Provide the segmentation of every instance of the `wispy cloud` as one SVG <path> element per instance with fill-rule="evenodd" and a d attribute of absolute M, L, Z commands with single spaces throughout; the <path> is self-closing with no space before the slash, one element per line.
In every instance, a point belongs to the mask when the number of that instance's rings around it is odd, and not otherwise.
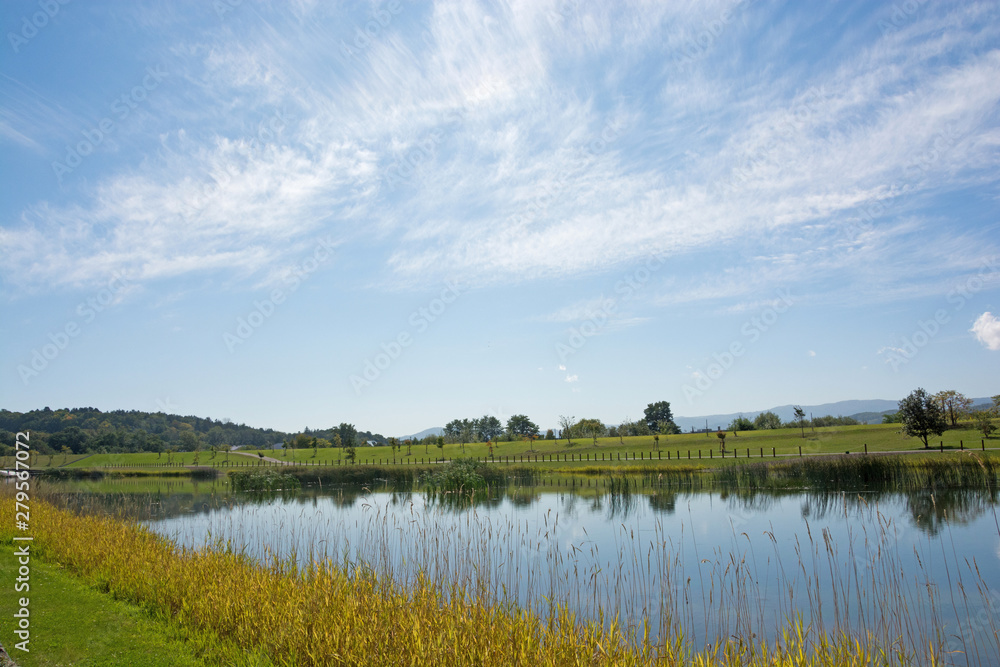
<path fill-rule="evenodd" d="M 982 46 L 997 41 L 996 9 L 988 6 L 931 7 L 897 31 L 862 42 L 854 55 L 800 77 L 790 72 L 748 89 L 737 74 L 696 62 L 679 68 L 676 58 L 694 29 L 732 3 L 696 7 L 591 7 L 538 3 L 493 6 L 442 1 L 427 10 L 408 6 L 368 47 L 345 60 L 339 44 L 354 37 L 351 20 L 303 2 L 295 11 L 319 20 L 310 23 L 264 14 L 261 24 L 227 22 L 213 41 L 179 40 L 167 54 L 179 82 L 150 120 L 160 136 L 159 146 L 139 163 L 103 174 L 76 204 L 37 202 L 3 225 L 4 280 L 20 288 L 46 289 L 99 281 L 113 268 L 129 267 L 140 281 L 221 270 L 239 277 L 264 276 L 321 229 L 379 246 L 387 286 L 428 285 L 460 272 L 470 284 L 508 283 L 608 270 L 658 250 L 690 259 L 723 247 L 752 249 L 693 267 L 682 288 L 660 294 L 660 305 L 736 296 L 753 308 L 761 288 L 845 272 L 885 295 L 923 289 L 911 282 L 926 267 L 951 262 L 973 239 L 934 230 L 936 222 L 917 212 L 901 225 L 903 204 L 856 239 L 844 241 L 842 225 L 873 197 L 908 202 L 995 178 L 998 138 L 994 115 L 1000 98 L 1000 51 Z M 40 128 L 24 129 L 5 103 L 0 132 L 6 140 L 32 147 Z M 293 120 L 269 142 L 252 143 L 259 122 L 283 107 Z M 766 23 L 765 4 L 747 6 L 724 39 L 739 44 L 746 26 Z M 652 82 L 656 102 L 619 93 L 641 73 Z M 389 185 L 388 170 L 414 154 L 420 156 L 404 182 Z M 606 61 L 604 78 L 579 79 L 575 65 Z M 922 235 L 921 262 L 886 249 L 913 245 L 911 235 Z M 581 302 L 547 317 L 571 323 L 588 307 Z M 214 104 L 187 109 L 190 95 Z M 727 41 L 712 46 L 724 58 Z"/>

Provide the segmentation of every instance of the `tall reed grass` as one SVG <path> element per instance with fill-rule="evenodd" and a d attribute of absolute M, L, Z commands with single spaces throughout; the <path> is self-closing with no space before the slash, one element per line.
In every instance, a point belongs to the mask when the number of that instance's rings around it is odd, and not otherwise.
<path fill-rule="evenodd" d="M 81 516 L 33 498 L 32 523 L 34 556 L 57 562 L 113 596 L 141 606 L 187 630 L 214 662 L 225 664 L 326 665 L 729 665 L 905 665 L 908 649 L 896 640 L 896 617 L 888 616 L 886 633 L 875 619 L 860 633 L 846 623 L 827 633 L 814 624 L 792 618 L 775 637 L 756 637 L 749 628 L 753 613 L 752 584 L 744 578 L 710 581 L 709 598 L 730 609 L 721 638 L 695 650 L 684 637 L 684 599 L 675 597 L 666 617 L 673 631 L 653 642 L 648 623 L 623 623 L 613 607 L 597 622 L 581 622 L 566 605 L 553 603 L 546 614 L 514 605 L 476 573 L 493 566 L 485 545 L 494 543 L 488 533 L 507 531 L 506 539 L 533 539 L 510 526 L 490 526 L 468 513 L 469 530 L 483 535 L 481 545 L 465 543 L 461 570 L 434 561 L 449 558 L 451 544 L 442 549 L 441 537 L 427 534 L 416 548 L 427 564 L 412 581 L 401 581 L 379 561 L 379 545 L 373 542 L 367 562 L 340 563 L 331 558 L 297 558 L 298 554 L 253 558 L 231 542 L 220 541 L 187 550 L 135 523 L 104 516 Z M 673 576 L 670 549 L 631 554 L 626 543 L 617 558 L 647 564 L 632 571 L 632 580 L 619 579 L 617 593 L 646 605 L 663 604 L 670 590 L 686 586 Z M 11 545 L 14 506 L 8 487 L 0 493 L 0 542 Z M 385 515 L 373 517 L 371 538 L 384 544 L 396 529 Z M 942 664 L 933 646 L 921 655 L 927 664 Z M 872 591 L 865 602 L 881 601 L 887 591 Z M 725 565 L 725 570 L 745 568 L 738 558 Z M 808 566 L 802 562 L 806 585 L 810 585 Z M 654 577 L 653 572 L 666 572 L 667 579 Z M 558 517 L 547 520 L 554 531 Z M 735 591 L 723 590 L 737 581 Z M 644 588 L 647 597 L 633 595 Z"/>

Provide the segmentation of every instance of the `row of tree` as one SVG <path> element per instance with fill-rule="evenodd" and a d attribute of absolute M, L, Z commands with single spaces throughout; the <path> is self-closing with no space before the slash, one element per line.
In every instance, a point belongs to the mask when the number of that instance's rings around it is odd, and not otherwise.
<path fill-rule="evenodd" d="M 266 449 L 280 443 L 289 448 L 337 446 L 350 447 L 368 441 L 384 444 L 385 438 L 379 434 L 357 431 L 353 425 L 345 424 L 323 430 L 308 430 L 296 435 L 268 429 L 261 429 L 231 422 L 170 414 L 135 411 L 120 411 L 103 412 L 91 407 L 53 410 L 47 408 L 22 413 L 0 409 L 0 455 L 7 456 L 13 452 L 16 432 L 31 432 L 32 450 L 42 454 L 128 453 L 147 452 L 174 452 L 208 450 L 220 451 L 236 447 Z"/>
<path fill-rule="evenodd" d="M 964 414 L 971 416 L 975 425 L 985 437 L 989 437 L 997 429 L 993 422 L 1000 416 L 1000 395 L 993 396 L 991 406 L 979 410 L 971 411 L 972 401 L 954 391 L 940 392 L 936 394 L 929 394 L 922 388 L 917 388 L 899 403 L 899 409 L 895 416 L 902 425 L 903 432 L 907 435 L 920 438 L 925 448 L 929 448 L 929 436 L 934 435 L 941 435 L 949 426 L 956 427 Z"/>
<path fill-rule="evenodd" d="M 804 412 L 800 415 L 797 411 L 795 419 L 784 423 L 777 414 L 771 411 L 766 411 L 758 415 L 752 420 L 742 416 L 736 418 L 728 425 L 728 430 L 736 432 L 740 431 L 763 430 L 786 428 L 810 428 L 836 426 L 858 425 L 859 423 L 856 419 L 849 417 L 827 415 L 822 417 L 805 419 Z"/>
<path fill-rule="evenodd" d="M 961 420 L 968 418 L 976 419 L 975 414 L 983 410 L 974 410 L 973 400 L 954 390 L 946 390 L 931 394 L 927 394 L 926 398 L 937 403 L 943 416 L 952 427 L 956 427 Z M 902 419 L 901 414 L 897 412 L 883 415 L 883 423 L 901 423 Z M 993 397 L 994 403 L 997 397 Z M 992 408 L 987 407 L 987 411 Z"/>
<path fill-rule="evenodd" d="M 627 419 L 619 425 L 609 426 L 594 418 L 577 419 L 573 416 L 562 415 L 559 419 L 560 430 L 557 435 L 552 429 L 546 430 L 545 439 L 565 438 L 570 445 L 573 438 L 591 437 L 594 441 L 601 437 L 617 437 L 681 433 L 674 421 L 669 402 L 661 401 L 648 404 L 642 420 L 631 421 Z M 477 419 L 454 419 L 444 426 L 443 441 L 452 443 L 491 442 L 533 439 L 541 437 L 539 428 L 527 415 L 517 414 L 509 418 L 505 426 L 496 416 L 486 415 Z"/>

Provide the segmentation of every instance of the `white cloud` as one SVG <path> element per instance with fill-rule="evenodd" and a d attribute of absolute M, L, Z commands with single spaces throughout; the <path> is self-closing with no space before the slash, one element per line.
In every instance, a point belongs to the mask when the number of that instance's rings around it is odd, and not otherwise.
<path fill-rule="evenodd" d="M 976 339 L 990 350 L 1000 350 L 1000 319 L 989 312 L 985 312 L 977 319 L 970 330 L 975 334 Z"/>
<path fill-rule="evenodd" d="M 577 382 L 579 378 L 577 374 L 573 374 L 571 375 L 567 375 L 565 379 L 566 382 L 570 383 Z"/>
<path fill-rule="evenodd" d="M 720 16 L 720 5 L 615 9 L 577 6 L 561 13 L 540 3 L 501 5 L 436 2 L 415 36 L 406 32 L 402 17 L 357 57 L 344 62 L 337 38 L 294 21 L 268 23 L 256 33 L 220 33 L 214 43 L 176 50 L 178 78 L 197 82 L 215 105 L 189 105 L 183 95 L 164 103 L 198 139 L 185 140 L 173 117 L 161 150 L 130 170 L 104 176 L 86 199 L 72 205 L 38 203 L 1 231 L 3 275 L 10 284 L 54 286 L 98 281 L 125 265 L 147 280 L 217 268 L 239 275 L 267 273 L 322 225 L 383 242 L 386 281 L 402 286 L 441 282 L 443 270 L 480 284 L 593 273 L 661 251 L 680 256 L 773 237 L 783 240 L 759 261 L 738 255 L 691 272 L 691 290 L 675 290 L 658 305 L 739 295 L 745 302 L 734 310 L 760 307 L 760 287 L 843 270 L 884 272 L 864 282 L 891 296 L 921 270 L 961 253 L 973 239 L 956 239 L 950 247 L 923 239 L 921 261 L 865 261 L 930 221 L 916 219 L 908 229 L 880 219 L 855 242 L 843 243 L 836 225 L 868 200 L 911 201 L 932 190 L 947 191 L 994 178 L 997 138 L 990 121 L 1000 100 L 1000 51 L 967 52 L 967 45 L 995 41 L 997 28 L 971 10 L 926 9 L 900 32 L 859 44 L 854 56 L 802 79 L 780 74 L 756 88 L 696 60 L 689 68 L 670 65 L 669 56 L 681 54 L 691 31 Z M 251 157 L 234 126 L 257 124 L 263 107 L 287 102 L 297 118 L 279 139 Z M 621 83 L 641 60 L 668 58 L 661 79 L 651 81 L 664 108 L 650 115 L 648 100 L 620 95 Z M 386 172 L 433 136 L 441 136 L 400 186 L 388 187 Z M 768 18 L 764 4 L 742 9 L 714 50 Z M 19 122 L 27 113 L 0 114 L 0 135 L 25 145 L 38 137 Z M 596 304 L 582 300 L 550 315 L 550 322 L 589 318 Z M 600 61 L 603 74 L 583 84 L 567 73 Z M 228 182 L 191 214 L 190 206 L 217 177 Z M 808 261 L 800 252 L 802 234 L 818 229 Z M 748 268 L 770 262 L 777 268 L 747 283 Z M 632 326 L 645 320 L 623 317 L 610 326 Z M 352 26 L 338 17 L 331 30 Z"/>
<path fill-rule="evenodd" d="M 812 350 L 809 350 L 808 352 L 808 356 L 810 357 L 814 357 L 816 356 L 816 352 Z"/>

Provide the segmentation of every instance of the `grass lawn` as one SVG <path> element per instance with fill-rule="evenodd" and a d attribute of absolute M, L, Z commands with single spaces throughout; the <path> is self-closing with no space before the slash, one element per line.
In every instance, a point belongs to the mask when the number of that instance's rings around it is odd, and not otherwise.
<path fill-rule="evenodd" d="M 598 463 L 612 465 L 653 460 L 657 463 L 700 461 L 699 465 L 713 465 L 720 460 L 720 440 L 715 434 L 689 433 L 661 437 L 658 442 L 651 436 L 591 439 L 521 441 L 494 443 L 492 453 L 496 461 L 526 462 L 545 459 L 546 467 L 562 467 L 566 456 L 577 460 L 564 462 L 570 467 Z M 794 428 L 728 433 L 725 441 L 730 461 L 735 450 L 741 459 L 746 459 L 749 448 L 751 458 L 799 456 L 800 446 L 802 456 L 852 453 L 893 451 L 916 452 L 924 449 L 919 439 L 902 435 L 898 424 L 880 424 L 800 429 Z M 265 465 L 259 455 L 285 462 L 309 465 L 339 465 L 347 463 L 344 450 L 339 448 L 288 450 L 246 450 L 241 454 L 230 452 L 214 453 L 209 451 L 176 453 L 100 454 L 73 457 L 40 455 L 33 457 L 32 467 L 97 468 L 127 467 L 161 471 L 198 465 L 227 469 Z M 447 444 L 442 448 L 415 444 L 408 448 L 403 445 L 395 454 L 390 447 L 356 447 L 356 464 L 425 464 L 462 457 L 489 458 L 491 448 L 485 443 Z M 982 435 L 973 428 L 953 428 L 930 440 L 935 451 L 943 444 L 944 450 L 981 449 Z M 1000 448 L 1000 437 L 985 440 L 986 448 Z M 2 461 L 4 466 L 12 465 L 13 461 L 8 457 Z"/>
<path fill-rule="evenodd" d="M 30 564 L 30 592 L 15 593 L 13 583 L 17 576 L 17 562 L 12 554 L 13 548 L 8 539 L 0 559 L 0 579 L 6 583 L 0 589 L 0 606 L 5 620 L 0 626 L 0 639 L 10 655 L 21 667 L 74 665 L 78 667 L 91 665 L 131 667 L 142 665 L 150 667 L 169 666 L 197 666 L 206 664 L 196 656 L 191 646 L 177 637 L 167 624 L 151 618 L 140 608 L 116 600 L 91 588 L 57 566 L 32 558 Z M 19 608 L 18 599 L 24 595 L 30 599 L 30 652 L 26 653 L 13 648 L 19 639 L 13 634 L 12 614 Z"/>

